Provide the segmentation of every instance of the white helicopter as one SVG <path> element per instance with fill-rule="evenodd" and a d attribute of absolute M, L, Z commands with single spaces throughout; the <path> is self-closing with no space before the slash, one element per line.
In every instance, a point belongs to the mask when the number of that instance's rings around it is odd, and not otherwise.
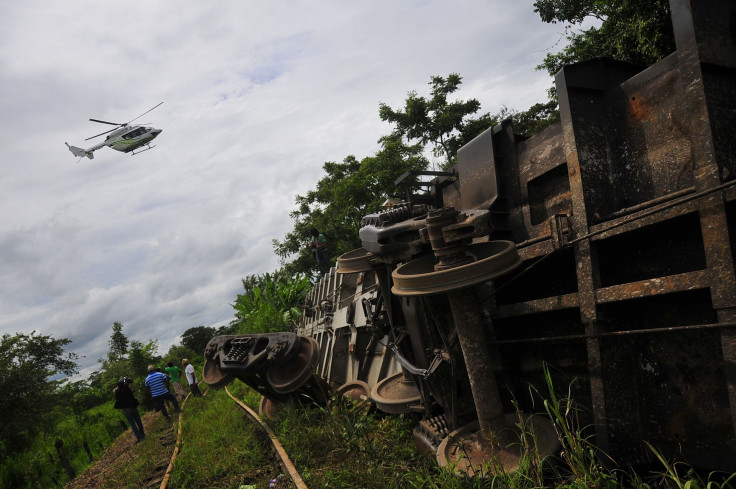
<path fill-rule="evenodd" d="M 155 148 L 149 143 L 163 131 L 160 129 L 136 125 L 130 126 L 130 123 L 138 119 L 164 103 L 162 102 L 137 117 L 126 123 L 116 123 L 93 119 L 88 120 L 95 122 L 117 126 L 117 127 L 86 139 L 85 141 L 110 133 L 103 142 L 86 149 L 72 146 L 65 142 L 70 151 L 77 157 L 87 156 L 90 160 L 94 158 L 93 152 L 106 146 L 119 151 L 126 153 L 130 152 L 134 155 Z M 135 150 L 145 145 L 146 148 L 136 152 Z"/>

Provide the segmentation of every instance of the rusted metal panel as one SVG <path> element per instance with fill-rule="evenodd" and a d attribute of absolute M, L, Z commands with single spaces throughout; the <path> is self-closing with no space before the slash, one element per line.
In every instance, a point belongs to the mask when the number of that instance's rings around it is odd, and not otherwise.
<path fill-rule="evenodd" d="M 706 289 L 710 284 L 710 275 L 707 270 L 700 271 L 628 283 L 627 284 L 597 289 L 597 303 L 605 303 L 659 295 L 688 290 L 699 289 Z"/>
<path fill-rule="evenodd" d="M 524 261 L 536 257 L 545 255 L 554 251 L 551 240 L 547 239 L 538 242 L 526 244 L 526 245 L 517 244 L 517 247 L 519 254 Z"/>
<path fill-rule="evenodd" d="M 481 209 L 489 209 L 498 196 L 495 157 L 493 146 L 492 129 L 490 128 L 458 151 L 458 167 L 462 167 L 462 171 L 458 171 L 457 181 L 448 187 L 444 194 L 444 205 L 462 209 L 476 208 Z"/>
<path fill-rule="evenodd" d="M 519 316 L 563 309 L 569 309 L 578 308 L 580 305 L 578 294 L 568 294 L 564 295 L 524 302 L 511 305 L 499 307 L 497 317 L 500 318 Z"/>

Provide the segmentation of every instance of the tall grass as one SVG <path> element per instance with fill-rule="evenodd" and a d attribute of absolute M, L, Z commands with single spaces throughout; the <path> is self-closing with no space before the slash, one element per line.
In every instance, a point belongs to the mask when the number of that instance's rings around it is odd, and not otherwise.
<path fill-rule="evenodd" d="M 728 474 L 717 472 L 710 472 L 705 479 L 692 468 L 683 462 L 667 460 L 657 449 L 647 442 L 645 442 L 650 451 L 653 453 L 662 466 L 661 470 L 655 473 L 659 478 L 655 481 L 661 485 L 656 487 L 676 488 L 677 489 L 717 489 L 736 488 L 736 473 L 732 474 Z M 643 482 L 638 487 L 642 489 L 648 489 L 655 486 L 653 486 Z"/>
<path fill-rule="evenodd" d="M 264 448 L 258 438 L 258 428 L 247 420 L 244 414 L 223 391 L 210 390 L 206 397 L 190 398 L 187 401 L 182 419 L 182 430 L 181 451 L 175 463 L 169 483 L 169 487 L 184 488 L 238 488 L 242 485 L 252 484 L 264 488 L 268 487 L 268 482 L 280 473 L 268 459 L 270 452 Z"/>
<path fill-rule="evenodd" d="M 457 476 L 451 468 L 438 468 L 433 455 L 418 452 L 411 436 L 416 420 L 413 416 L 386 415 L 345 398 L 334 398 L 327 408 L 290 402 L 284 404 L 277 420 L 269 423 L 309 487 L 356 488 L 540 489 L 617 488 L 652 489 L 717 489 L 736 488 L 736 474 L 698 474 L 683 462 L 667 460 L 654 446 L 649 448 L 661 465 L 660 469 L 642 475 L 616 468 L 607 468 L 613 464 L 592 442 L 590 427 L 580 425 L 577 406 L 571 397 L 571 384 L 561 396 L 545 365 L 546 392 L 536 392 L 542 399 L 546 415 L 554 425 L 561 442 L 561 450 L 552 456 L 543 456 L 536 447 L 536 434 L 520 412 L 517 423 L 518 441 L 524 452 L 518 471 L 508 475 L 498 466 L 489 465 L 480 477 Z M 237 488 L 251 483 L 262 489 L 279 474 L 279 469 L 262 444 L 257 430 L 223 391 L 210 390 L 206 397 L 188 399 L 181 419 L 183 436 L 180 454 L 174 466 L 169 483 L 170 488 Z M 56 437 L 63 437 L 66 450 L 78 473 L 90 462 L 81 445 L 85 439 L 95 456 L 123 430 L 122 417 L 109 403 L 59 425 L 55 433 L 38 440 L 34 451 L 10 461 L 4 461 L 0 470 L 0 487 L 62 487 L 67 477 L 59 467 L 53 444 Z M 169 462 L 175 437 L 174 426 L 157 414 L 144 441 L 122 454 L 101 478 L 99 489 L 147 487 L 156 473 L 161 474 Z M 231 392 L 255 409 L 261 396 L 241 382 L 230 385 Z M 165 437 L 171 438 L 168 444 L 161 444 Z"/>
<path fill-rule="evenodd" d="M 415 420 L 398 416 L 382 416 L 368 411 L 364 405 L 357 404 L 345 398 L 334 398 L 329 407 L 303 406 L 295 402 L 286 403 L 283 407 L 278 420 L 270 423 L 308 487 L 348 487 L 352 488 L 369 487 L 411 487 L 417 480 L 409 475 L 430 470 L 435 461 L 418 453 L 413 443 L 411 433 Z"/>
<path fill-rule="evenodd" d="M 604 489 L 623 488 L 646 489 L 736 489 L 736 474 L 709 474 L 705 479 L 684 463 L 665 460 L 654 447 L 649 447 L 662 465 L 662 470 L 639 475 L 631 470 L 625 471 L 616 467 L 614 461 L 593 444 L 592 426 L 581 426 L 578 407 L 571 396 L 572 383 L 562 396 L 553 382 L 549 369 L 545 364 L 546 392 L 535 392 L 541 399 L 546 415 L 555 427 L 561 446 L 560 451 L 550 457 L 540 453 L 535 433 L 526 416 L 518 411 L 517 435 L 523 454 L 518 470 L 511 474 L 505 473 L 500 465 L 491 463 L 473 477 L 454 474 L 453 467 L 438 468 L 433 456 L 419 454 L 410 435 L 416 420 L 409 416 L 387 416 L 345 399 L 333 399 L 330 407 L 303 406 L 297 403 L 287 403 L 282 409 L 276 422 L 270 423 L 309 487 L 449 488 L 578 489 Z"/>
<path fill-rule="evenodd" d="M 565 488 L 582 488 L 605 489 L 619 487 L 615 474 L 607 468 L 600 456 L 607 456 L 592 443 L 592 427 L 580 425 L 579 410 L 571 396 L 572 383 L 568 386 L 567 395 L 560 397 L 553 383 L 552 378 L 548 365 L 544 363 L 543 369 L 547 392 L 542 395 L 545 411 L 555 428 L 561 445 L 560 458 L 563 463 L 557 466 L 562 468 L 557 475 L 557 479 L 562 479 Z"/>

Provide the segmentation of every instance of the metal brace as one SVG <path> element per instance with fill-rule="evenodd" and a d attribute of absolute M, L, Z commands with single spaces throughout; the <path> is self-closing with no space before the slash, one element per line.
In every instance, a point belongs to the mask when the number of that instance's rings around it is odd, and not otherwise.
<path fill-rule="evenodd" d="M 420 376 L 423 380 L 427 380 L 436 370 L 444 359 L 442 354 L 442 350 L 437 349 L 428 369 L 423 369 L 419 368 L 414 365 L 400 353 L 397 345 L 406 334 L 402 333 L 396 342 L 391 342 L 388 346 L 393 352 L 398 362 L 411 374 Z"/>

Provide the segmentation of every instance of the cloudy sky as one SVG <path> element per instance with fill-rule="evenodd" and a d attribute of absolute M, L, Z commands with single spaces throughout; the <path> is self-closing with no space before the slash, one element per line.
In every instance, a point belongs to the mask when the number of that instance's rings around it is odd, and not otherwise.
<path fill-rule="evenodd" d="M 158 339 L 162 354 L 191 326 L 220 324 L 233 318 L 232 304 L 245 276 L 273 271 L 279 264 L 270 242 L 290 231 L 294 197 L 315 187 L 325 161 L 340 161 L 349 154 L 361 158 L 376 153 L 378 138 L 391 130 L 377 115 L 380 101 L 399 109 L 411 89 L 426 96 L 431 75 L 462 74 L 461 99 L 478 98 L 484 112 L 496 113 L 502 106 L 521 111 L 545 98 L 552 79 L 533 69 L 549 50 L 559 51 L 563 27 L 543 24 L 533 10 L 533 1 L 469 0 L 273 1 L 165 1 L 140 3 L 67 0 L 63 2 L 0 0 L 0 149 L 0 334 L 34 331 L 72 340 L 69 350 L 80 354 L 82 374 L 88 374 L 106 353 L 113 321 L 120 321 L 128 338 L 143 341 Z M 110 128 L 87 119 L 127 122 L 160 102 L 164 104 L 137 121 L 163 129 L 153 150 L 134 156 L 103 147 L 92 160 L 75 158 L 63 143 L 87 147 L 101 140 L 83 140 Z"/>

